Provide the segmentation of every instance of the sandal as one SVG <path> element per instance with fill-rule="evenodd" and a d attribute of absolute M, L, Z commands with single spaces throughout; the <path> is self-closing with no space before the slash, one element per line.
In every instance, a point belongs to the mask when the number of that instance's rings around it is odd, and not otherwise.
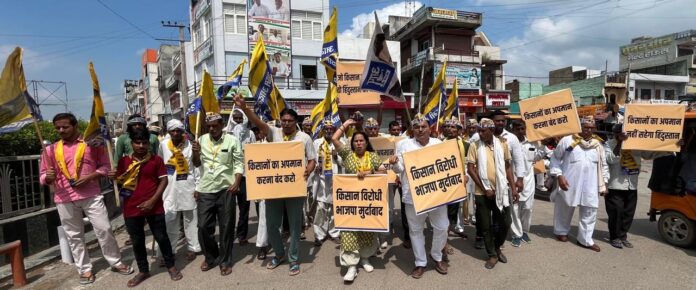
<path fill-rule="evenodd" d="M 146 272 L 139 272 L 136 276 L 129 280 L 127 284 L 127 287 L 131 288 L 136 286 L 140 284 L 142 282 L 150 277 L 150 274 Z"/>
<path fill-rule="evenodd" d="M 257 255 L 257 259 L 260 260 L 265 260 L 267 255 L 267 248 L 265 247 L 261 247 L 263 248 L 259 248 L 259 251 Z"/>
<path fill-rule="evenodd" d="M 133 273 L 134 273 L 134 269 L 130 266 L 122 263 L 118 265 L 111 267 L 111 271 L 116 272 L 122 275 L 129 275 Z"/>
<path fill-rule="evenodd" d="M 284 262 L 284 260 L 283 259 L 276 256 L 277 257 L 273 257 L 270 262 L 267 266 L 266 268 L 270 270 L 277 268 L 278 266 Z"/>
<path fill-rule="evenodd" d="M 96 278 L 94 274 L 90 272 L 88 276 L 85 276 L 81 275 L 79 280 L 79 284 L 84 285 L 86 285 L 94 283 Z"/>
<path fill-rule="evenodd" d="M 299 274 L 300 274 L 300 264 L 297 262 L 292 262 L 290 265 L 289 275 L 291 276 L 295 276 Z"/>
<path fill-rule="evenodd" d="M 232 273 L 232 267 L 220 267 L 220 272 L 221 276 L 226 276 Z"/>
<path fill-rule="evenodd" d="M 184 277 L 183 276 L 179 270 L 175 267 L 173 267 L 168 269 L 168 272 L 170 276 L 171 280 L 176 281 L 180 280 Z"/>

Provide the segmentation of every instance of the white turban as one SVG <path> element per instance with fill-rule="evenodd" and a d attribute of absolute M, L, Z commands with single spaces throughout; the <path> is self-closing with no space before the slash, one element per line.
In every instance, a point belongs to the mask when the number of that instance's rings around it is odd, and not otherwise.
<path fill-rule="evenodd" d="M 176 119 L 173 119 L 167 122 L 167 131 L 170 131 L 178 129 L 183 131 L 184 129 L 184 124 L 180 121 Z"/>

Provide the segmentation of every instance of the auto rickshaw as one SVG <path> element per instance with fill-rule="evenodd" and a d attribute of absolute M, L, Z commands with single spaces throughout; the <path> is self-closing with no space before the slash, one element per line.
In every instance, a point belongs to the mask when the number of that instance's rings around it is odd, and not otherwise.
<path fill-rule="evenodd" d="M 687 111 L 685 115 L 683 132 L 682 137 L 684 141 L 681 151 L 675 155 L 658 158 L 653 161 L 653 169 L 648 186 L 652 191 L 649 215 L 651 221 L 657 221 L 658 232 L 666 242 L 672 245 L 680 247 L 689 247 L 696 246 L 696 192 L 693 192 L 693 186 L 689 186 L 689 181 L 695 179 L 687 177 L 696 175 L 696 170 L 693 170 L 696 159 L 696 111 Z M 688 96 L 682 100 L 696 103 L 696 96 Z"/>

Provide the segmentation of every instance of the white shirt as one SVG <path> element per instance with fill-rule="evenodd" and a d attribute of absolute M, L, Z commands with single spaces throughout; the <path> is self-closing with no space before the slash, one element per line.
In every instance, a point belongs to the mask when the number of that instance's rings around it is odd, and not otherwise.
<path fill-rule="evenodd" d="M 415 138 L 408 138 L 397 143 L 395 155 L 398 156 L 398 162 L 392 167 L 394 172 L 399 175 L 402 187 L 402 199 L 405 204 L 413 204 L 413 200 L 411 195 L 410 186 L 407 177 L 407 171 L 404 169 L 405 167 L 403 159 L 403 154 L 407 152 L 415 151 L 425 147 L 436 145 L 443 142 L 436 138 L 429 138 L 428 143 L 424 146 L 417 142 Z"/>
<path fill-rule="evenodd" d="M 271 66 L 275 68 L 277 68 L 275 75 L 277 77 L 287 77 L 289 74 L 289 69 L 288 65 L 284 62 L 283 61 L 279 62 L 275 62 L 275 60 L 271 61 Z"/>
<path fill-rule="evenodd" d="M 522 151 L 524 152 L 523 156 L 526 173 L 524 180 L 524 187 L 523 191 L 519 193 L 521 201 L 526 201 L 530 197 L 532 197 L 535 193 L 535 175 L 533 167 L 533 164 L 537 161 L 544 159 L 548 155 L 549 151 L 546 146 L 539 144 L 539 142 L 530 142 L 526 139 L 520 143 Z"/>
<path fill-rule="evenodd" d="M 563 198 L 567 205 L 573 207 L 580 205 L 590 207 L 597 208 L 599 203 L 598 172 L 597 168 L 600 157 L 596 149 L 583 149 L 580 145 L 576 146 L 570 151 L 567 150 L 573 142 L 573 136 L 566 136 L 560 140 L 551 157 L 550 170 L 550 174 L 555 176 L 564 175 L 569 184 L 569 191 L 558 190 L 558 195 L 555 199 Z M 602 171 L 602 177 L 606 183 L 609 179 L 609 170 L 606 162 L 602 162 L 603 166 Z M 605 149 L 600 146 L 601 150 Z"/>
<path fill-rule="evenodd" d="M 332 178 L 327 179 L 323 171 L 323 161 L 324 156 L 322 152 L 322 149 L 324 142 L 328 142 L 331 152 L 334 152 L 335 148 L 331 141 L 324 138 L 321 138 L 314 141 L 314 146 L 317 156 L 316 166 L 313 174 L 313 186 L 312 191 L 316 200 L 325 203 L 332 203 Z M 342 173 L 342 159 L 340 156 L 332 154 L 332 173 L 333 175 Z"/>
<path fill-rule="evenodd" d="M 283 42 L 282 40 L 282 36 L 278 35 L 280 36 L 275 36 L 271 34 L 268 39 L 268 42 L 282 43 Z"/>
<path fill-rule="evenodd" d="M 609 189 L 618 190 L 637 190 L 638 181 L 641 164 L 641 159 L 653 159 L 670 155 L 673 153 L 663 152 L 652 152 L 648 151 L 630 150 L 634 160 L 638 166 L 638 173 L 629 175 L 625 172 L 621 165 L 621 156 L 613 154 L 613 150 L 617 143 L 617 139 L 609 139 L 604 146 L 605 150 L 606 162 L 608 164 L 610 176 L 608 186 Z"/>
<path fill-rule="evenodd" d="M 270 14 L 270 18 L 278 20 L 286 21 L 290 21 L 290 12 L 288 8 L 284 6 L 281 6 L 281 7 L 274 10 L 272 14 Z"/>
<path fill-rule="evenodd" d="M 299 141 L 303 143 L 305 148 L 305 156 L 304 161 L 306 166 L 308 160 L 316 160 L 317 158 L 315 149 L 311 137 L 305 133 L 298 130 L 295 135 L 293 139 L 288 141 Z M 269 134 L 269 138 L 271 142 L 284 142 L 282 129 L 280 128 L 269 126 L 270 129 Z"/>
<path fill-rule="evenodd" d="M 191 210 L 196 209 L 196 202 L 193 195 L 198 179 L 200 178 L 199 169 L 193 165 L 192 152 L 192 145 L 188 140 L 184 140 L 185 143 L 182 152 L 188 163 L 189 171 L 186 180 L 178 180 L 175 171 L 172 172 L 170 168 L 167 169 L 168 177 L 168 185 L 165 189 L 162 196 L 164 209 L 168 212 Z M 174 154 L 169 150 L 168 145 L 171 140 L 165 140 L 160 145 L 160 156 L 162 156 L 165 165 Z"/>
<path fill-rule="evenodd" d="M 270 10 L 266 5 L 260 4 L 258 6 L 255 2 L 249 11 L 248 15 L 250 16 L 261 17 L 269 17 L 270 11 Z"/>
<path fill-rule="evenodd" d="M 525 168 L 525 164 L 522 149 L 518 137 L 507 130 L 503 130 L 500 137 L 507 139 L 508 148 L 510 152 L 512 158 L 513 172 L 516 177 L 521 178 L 525 177 L 527 172 Z"/>

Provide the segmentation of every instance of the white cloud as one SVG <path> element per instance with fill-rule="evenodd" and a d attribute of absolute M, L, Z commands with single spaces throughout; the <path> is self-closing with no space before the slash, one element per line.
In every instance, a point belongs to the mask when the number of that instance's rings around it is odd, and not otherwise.
<path fill-rule="evenodd" d="M 572 65 L 584 66 L 593 69 L 604 70 L 607 59 L 609 72 L 618 70 L 619 46 L 630 43 L 632 38 L 644 35 L 659 36 L 690 29 L 696 29 L 696 19 L 683 7 L 689 7 L 693 4 L 691 0 L 662 0 L 649 3 L 645 1 L 621 6 L 612 6 L 600 12 L 571 13 L 560 17 L 545 18 L 537 16 L 526 20 L 523 24 L 524 28 L 521 34 L 498 41 L 494 44 L 502 48 L 502 57 L 508 61 L 505 67 L 506 82 L 516 78 L 526 81 L 547 83 L 546 79 L 525 78 L 511 76 L 548 76 L 548 71 Z M 511 1 L 495 0 L 499 2 L 520 3 Z M 596 6 L 592 11 L 600 11 Z M 485 22 L 482 31 L 486 31 Z"/>
<path fill-rule="evenodd" d="M 406 14 L 404 1 L 398 3 L 392 4 L 381 9 L 372 10 L 368 13 L 357 14 L 352 20 L 351 27 L 340 33 L 342 37 L 362 37 L 363 29 L 366 24 L 370 22 L 374 22 L 374 12 L 376 11 L 379 21 L 383 24 L 388 22 L 388 16 L 392 15 L 399 16 L 411 16 Z M 411 12 L 414 12 L 423 5 L 420 1 L 414 1 L 415 9 Z"/>
<path fill-rule="evenodd" d="M 49 58 L 43 56 L 37 52 L 31 49 L 23 48 L 23 52 L 22 59 L 26 77 L 31 80 L 31 75 L 42 71 L 50 66 L 57 60 L 54 58 L 49 59 Z M 18 45 L 0 45 L 0 70 L 4 67 L 7 58 Z"/>

